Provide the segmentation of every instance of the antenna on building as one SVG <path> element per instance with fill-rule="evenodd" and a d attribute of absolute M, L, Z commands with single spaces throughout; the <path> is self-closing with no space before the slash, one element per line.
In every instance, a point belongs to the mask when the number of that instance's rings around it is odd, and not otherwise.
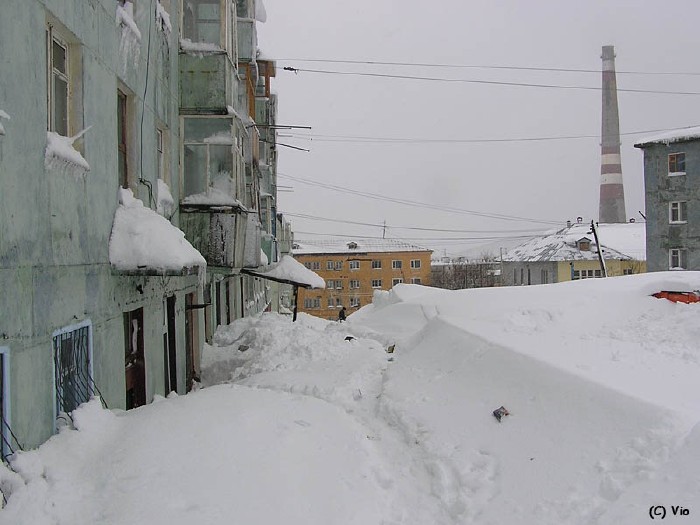
<path fill-rule="evenodd" d="M 620 149 L 619 116 L 617 94 L 614 46 L 602 46 L 602 97 L 601 156 L 601 170 L 599 216 L 599 223 L 626 223 L 626 218 Z"/>

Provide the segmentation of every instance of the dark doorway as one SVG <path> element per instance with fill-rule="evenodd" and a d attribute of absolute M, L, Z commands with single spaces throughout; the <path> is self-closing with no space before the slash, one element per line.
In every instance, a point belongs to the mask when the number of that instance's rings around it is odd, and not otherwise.
<path fill-rule="evenodd" d="M 177 392 L 177 365 L 176 326 L 175 308 L 176 300 L 176 296 L 169 296 L 164 302 L 165 317 L 163 338 L 164 340 L 164 375 L 165 395 L 169 394 L 172 390 Z"/>
<path fill-rule="evenodd" d="M 126 407 L 127 410 L 135 408 L 146 404 L 145 364 L 144 351 L 143 316 L 143 308 L 124 313 L 125 339 L 125 353 Z"/>
<path fill-rule="evenodd" d="M 186 391 L 190 391 L 193 385 L 193 381 L 199 381 L 198 360 L 198 353 L 197 348 L 199 336 L 198 334 L 199 330 L 197 312 L 195 304 L 196 302 L 196 293 L 190 293 L 186 295 L 185 310 L 186 354 Z"/>

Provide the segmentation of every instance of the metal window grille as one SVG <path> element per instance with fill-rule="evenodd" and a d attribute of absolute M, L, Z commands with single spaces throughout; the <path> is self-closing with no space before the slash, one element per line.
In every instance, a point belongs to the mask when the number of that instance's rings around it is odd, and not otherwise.
<path fill-rule="evenodd" d="M 84 326 L 74 330 L 58 334 L 53 339 L 57 413 L 64 413 L 69 414 L 82 403 L 88 401 L 94 390 L 94 382 L 90 374 L 90 354 L 89 350 L 90 340 L 90 326 Z"/>

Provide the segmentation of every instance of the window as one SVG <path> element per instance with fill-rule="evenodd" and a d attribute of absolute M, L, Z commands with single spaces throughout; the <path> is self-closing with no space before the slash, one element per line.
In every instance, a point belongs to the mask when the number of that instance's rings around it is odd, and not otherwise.
<path fill-rule="evenodd" d="M 361 307 L 360 306 L 360 299 L 357 297 L 351 297 L 350 300 L 350 307 L 357 308 Z"/>
<path fill-rule="evenodd" d="M 602 277 L 602 270 L 590 270 L 575 270 L 573 273 L 573 280 L 592 278 L 597 277 Z"/>
<path fill-rule="evenodd" d="M 320 262 L 318 261 L 316 261 L 312 263 L 312 269 L 315 270 L 320 270 Z"/>
<path fill-rule="evenodd" d="M 680 248 L 674 248 L 669 250 L 669 269 L 687 269 L 687 250 Z"/>
<path fill-rule="evenodd" d="M 316 309 L 320 308 L 320 304 L 321 302 L 320 298 L 307 298 L 305 299 L 304 300 L 304 308 L 307 309 Z"/>
<path fill-rule="evenodd" d="M 349 288 L 352 289 L 359 289 L 360 287 L 360 281 L 358 280 L 350 280 L 349 283 Z"/>
<path fill-rule="evenodd" d="M 304 265 L 307 269 L 311 269 L 312 267 L 312 263 L 310 262 L 305 262 Z"/>
<path fill-rule="evenodd" d="M 685 153 L 673 153 L 668 155 L 668 171 L 670 176 L 685 175 L 686 169 L 685 157 Z"/>
<path fill-rule="evenodd" d="M 382 288 L 382 280 L 380 279 L 372 279 L 371 284 L 372 288 Z"/>
<path fill-rule="evenodd" d="M 92 356 L 91 339 L 91 325 L 89 321 L 57 331 L 52 335 L 56 404 L 56 414 L 69 414 L 81 404 L 88 401 L 93 393 L 93 385 L 91 365 Z"/>
<path fill-rule="evenodd" d="M 402 267 L 402 261 L 400 260 L 392 260 L 392 269 L 401 269 Z"/>
<path fill-rule="evenodd" d="M 326 283 L 326 289 L 334 289 L 334 285 L 335 281 L 333 280 L 327 280 Z"/>
<path fill-rule="evenodd" d="M 336 306 L 337 308 L 341 308 L 342 306 L 342 301 L 340 297 L 336 298 Z"/>
<path fill-rule="evenodd" d="M 626 268 L 624 269 L 623 270 L 623 275 L 632 275 L 633 273 L 633 269 L 631 268 Z"/>
<path fill-rule="evenodd" d="M 335 261 L 335 270 L 342 270 L 343 266 L 343 261 Z"/>
<path fill-rule="evenodd" d="M 541 282 L 542 284 L 546 284 L 549 282 L 548 277 L 548 271 L 546 270 L 541 270 Z"/>
<path fill-rule="evenodd" d="M 410 267 L 413 269 L 420 269 L 421 267 L 421 260 L 417 259 L 410 261 Z"/>
<path fill-rule="evenodd" d="M 360 268 L 360 261 L 355 260 L 351 260 L 350 262 L 349 260 L 349 269 L 352 270 L 359 270 Z"/>
<path fill-rule="evenodd" d="M 335 280 L 335 289 L 341 289 L 343 288 L 342 284 L 342 280 Z"/>
<path fill-rule="evenodd" d="M 396 278 L 392 279 L 392 286 L 394 286 L 398 284 L 403 283 L 403 279 L 401 278 Z"/>
<path fill-rule="evenodd" d="M 683 223 L 687 223 L 687 202 L 683 201 L 675 201 L 669 203 L 669 222 L 672 224 Z"/>
<path fill-rule="evenodd" d="M 70 96 L 73 87 L 70 78 L 71 49 L 66 40 L 53 25 L 48 26 L 47 35 L 49 83 L 48 88 L 48 130 L 64 136 L 70 136 Z"/>
<path fill-rule="evenodd" d="M 221 45 L 221 21 L 222 17 L 220 0 L 188 0 L 183 3 L 183 37 L 196 43 L 203 42 L 219 45 Z"/>
<path fill-rule="evenodd" d="M 328 297 L 327 300 L 327 307 L 329 308 L 333 308 L 334 306 L 334 300 L 332 297 Z"/>
<path fill-rule="evenodd" d="M 118 167 L 119 185 L 123 188 L 128 188 L 129 184 L 128 177 L 128 125 L 127 114 L 128 110 L 127 101 L 127 95 L 118 89 L 117 98 L 118 150 Z"/>
<path fill-rule="evenodd" d="M 333 270 L 334 266 L 334 265 L 333 261 L 327 261 L 326 269 L 329 270 Z"/>
<path fill-rule="evenodd" d="M 422 284 L 422 282 L 421 278 L 412 278 L 411 281 L 412 284 L 418 284 L 418 285 Z"/>
<path fill-rule="evenodd" d="M 371 265 L 372 269 L 381 269 L 382 267 L 382 261 L 380 260 L 372 260 L 372 264 Z"/>

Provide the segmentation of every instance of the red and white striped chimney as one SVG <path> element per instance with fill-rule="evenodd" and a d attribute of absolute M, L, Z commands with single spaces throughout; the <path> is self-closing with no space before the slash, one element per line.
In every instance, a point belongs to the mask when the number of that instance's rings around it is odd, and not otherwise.
<path fill-rule="evenodd" d="M 619 116 L 617 94 L 614 46 L 602 46 L 602 134 L 600 201 L 599 206 L 599 223 L 626 223 L 626 218 L 620 149 Z"/>

